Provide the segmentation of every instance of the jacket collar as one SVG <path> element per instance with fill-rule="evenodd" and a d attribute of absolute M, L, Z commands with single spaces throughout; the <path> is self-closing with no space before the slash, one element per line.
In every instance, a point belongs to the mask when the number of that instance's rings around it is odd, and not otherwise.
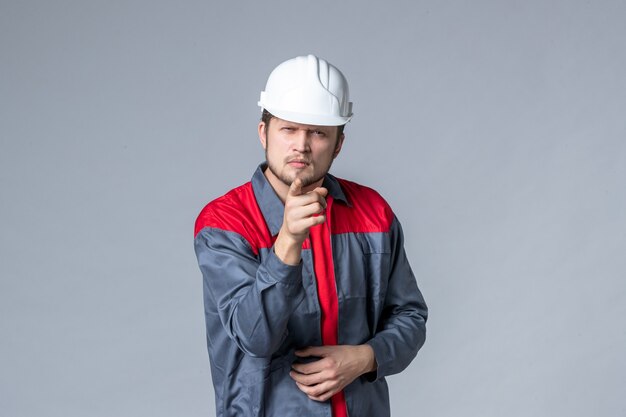
<path fill-rule="evenodd" d="M 254 173 L 251 182 L 256 200 L 264 217 L 272 236 L 277 235 L 282 225 L 284 213 L 284 205 L 265 176 L 264 171 L 268 164 L 264 162 L 260 164 Z M 326 174 L 322 186 L 328 189 L 329 194 L 334 199 L 332 200 L 341 202 L 349 207 L 351 206 L 345 195 L 337 178 L 329 174 Z"/>

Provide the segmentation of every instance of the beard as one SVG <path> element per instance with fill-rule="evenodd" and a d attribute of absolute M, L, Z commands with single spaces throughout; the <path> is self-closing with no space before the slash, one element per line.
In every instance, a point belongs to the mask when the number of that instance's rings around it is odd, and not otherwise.
<path fill-rule="evenodd" d="M 328 166 L 321 174 L 315 175 L 315 173 L 300 175 L 295 175 L 292 177 L 281 171 L 279 167 L 269 160 L 266 149 L 265 153 L 267 165 L 272 174 L 287 186 L 291 186 L 292 182 L 298 177 L 302 182 L 302 186 L 303 188 L 315 183 L 323 179 L 330 169 L 333 159 L 330 160 Z M 285 165 L 289 162 L 286 160 L 282 162 Z"/>

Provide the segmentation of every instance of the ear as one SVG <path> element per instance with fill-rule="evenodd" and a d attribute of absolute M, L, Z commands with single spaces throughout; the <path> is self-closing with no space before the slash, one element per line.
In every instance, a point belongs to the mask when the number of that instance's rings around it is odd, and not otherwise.
<path fill-rule="evenodd" d="M 343 143 L 345 138 L 345 136 L 343 133 L 339 136 L 333 155 L 333 159 L 337 157 L 339 154 L 342 148 Z"/>
<path fill-rule="evenodd" d="M 266 150 L 267 144 L 266 126 L 265 122 L 261 121 L 258 126 L 258 133 L 260 141 L 264 150 Z"/>

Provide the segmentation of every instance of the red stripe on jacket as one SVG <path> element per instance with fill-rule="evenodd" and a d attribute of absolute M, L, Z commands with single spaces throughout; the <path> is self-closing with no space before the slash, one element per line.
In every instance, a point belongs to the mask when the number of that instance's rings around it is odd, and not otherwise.
<path fill-rule="evenodd" d="M 256 256 L 260 248 L 268 248 L 272 246 L 273 240 L 261 211 L 257 203 L 251 181 L 230 191 L 206 205 L 197 218 L 195 225 L 194 237 L 204 228 L 209 227 L 236 233 L 243 237 L 248 243 Z"/>
<path fill-rule="evenodd" d="M 332 216 L 329 216 L 324 223 L 311 228 L 309 233 L 313 254 L 314 268 L 316 279 L 318 297 L 321 313 L 322 344 L 326 346 L 333 346 L 338 344 L 338 325 L 339 313 L 338 300 L 330 235 Z M 347 410 L 344 393 L 340 391 L 331 398 L 332 416 L 337 417 L 347 417 Z M 327 199 L 327 212 L 332 213 L 333 199 L 330 195 Z"/>
<path fill-rule="evenodd" d="M 232 190 L 206 205 L 197 218 L 195 225 L 194 237 L 206 226 L 237 233 L 249 243 L 257 255 L 260 248 L 268 248 L 272 246 L 273 241 L 255 197 L 251 181 Z M 333 218 L 331 229 L 331 234 L 385 232 L 389 230 L 394 217 L 391 209 L 385 200 L 373 189 L 342 179 L 338 179 L 342 189 L 351 207 L 337 201 L 331 213 Z"/>
<path fill-rule="evenodd" d="M 350 181 L 338 179 L 340 185 L 347 199 L 351 206 L 339 203 L 334 206 L 332 213 L 331 234 L 353 233 L 367 233 L 386 232 L 390 229 L 394 216 L 393 212 L 388 204 L 379 193 L 372 189 Z"/>

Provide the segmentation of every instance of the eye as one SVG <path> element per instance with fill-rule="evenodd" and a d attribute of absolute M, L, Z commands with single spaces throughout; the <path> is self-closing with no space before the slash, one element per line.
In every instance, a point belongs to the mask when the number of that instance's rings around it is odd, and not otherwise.
<path fill-rule="evenodd" d="M 318 136 L 322 137 L 326 136 L 326 133 L 324 131 L 318 130 L 314 130 L 313 133 Z"/>

